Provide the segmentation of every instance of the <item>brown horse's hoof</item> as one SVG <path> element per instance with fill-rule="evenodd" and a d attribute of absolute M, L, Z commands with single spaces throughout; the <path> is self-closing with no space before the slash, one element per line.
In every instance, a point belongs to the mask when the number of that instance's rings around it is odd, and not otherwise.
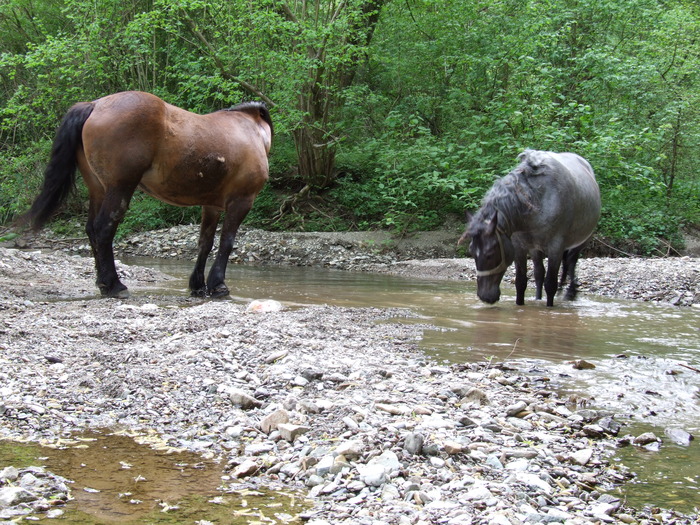
<path fill-rule="evenodd" d="M 120 290 L 113 295 L 111 297 L 119 299 L 127 299 L 130 297 L 130 293 L 128 289 L 124 288 L 124 289 Z"/>
<path fill-rule="evenodd" d="M 227 297 L 229 294 L 229 290 L 226 286 L 226 285 L 222 283 L 214 288 L 210 293 L 210 297 L 215 298 L 220 298 Z"/>
<path fill-rule="evenodd" d="M 130 297 L 130 293 L 127 287 L 121 283 L 110 290 L 108 290 L 104 287 L 100 286 L 101 295 L 105 298 L 127 299 Z"/>

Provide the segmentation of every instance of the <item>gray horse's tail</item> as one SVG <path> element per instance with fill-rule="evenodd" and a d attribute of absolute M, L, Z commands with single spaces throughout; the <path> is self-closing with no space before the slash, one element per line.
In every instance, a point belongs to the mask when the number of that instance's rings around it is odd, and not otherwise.
<path fill-rule="evenodd" d="M 82 143 L 82 131 L 84 124 L 93 111 L 94 104 L 90 102 L 83 102 L 75 105 L 69 110 L 63 119 L 57 131 L 53 145 L 50 160 L 45 171 L 42 189 L 29 210 L 16 221 L 21 224 L 29 223 L 34 230 L 40 230 L 60 207 L 74 188 L 77 164 L 76 150 Z"/>

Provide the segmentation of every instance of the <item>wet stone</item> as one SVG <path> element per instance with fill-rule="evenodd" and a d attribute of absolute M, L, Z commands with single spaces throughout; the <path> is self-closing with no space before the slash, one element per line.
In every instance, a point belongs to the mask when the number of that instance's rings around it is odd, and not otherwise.
<path fill-rule="evenodd" d="M 639 446 L 646 446 L 650 444 L 659 442 L 660 440 L 654 433 L 650 432 L 645 433 L 641 434 L 634 439 L 633 444 Z"/>
<path fill-rule="evenodd" d="M 665 434 L 674 444 L 685 446 L 689 446 L 691 441 L 695 438 L 693 435 L 684 430 L 675 428 L 665 428 Z"/>
<path fill-rule="evenodd" d="M 246 460 L 236 467 L 232 472 L 232 476 L 235 478 L 242 478 L 250 476 L 254 474 L 259 468 L 258 464 L 252 460 Z"/>
<path fill-rule="evenodd" d="M 622 425 L 611 417 L 609 416 L 600 419 L 597 424 L 602 428 L 604 432 L 613 436 L 617 436 L 622 428 Z"/>

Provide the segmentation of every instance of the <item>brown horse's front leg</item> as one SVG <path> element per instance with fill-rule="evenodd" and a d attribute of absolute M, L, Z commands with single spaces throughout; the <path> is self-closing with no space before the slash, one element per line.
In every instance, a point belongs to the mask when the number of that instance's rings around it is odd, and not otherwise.
<path fill-rule="evenodd" d="M 224 282 L 228 259 L 232 250 L 236 235 L 239 227 L 245 217 L 251 209 L 254 197 L 237 199 L 228 205 L 222 229 L 220 242 L 218 251 L 213 264 L 210 270 L 207 280 L 207 290 L 209 295 L 215 298 L 229 296 L 229 290 Z"/>
<path fill-rule="evenodd" d="M 524 305 L 525 301 L 525 292 L 527 285 L 527 262 L 526 255 L 517 253 L 514 260 L 515 268 L 516 303 L 518 305 Z"/>
<path fill-rule="evenodd" d="M 221 214 L 217 209 L 210 207 L 202 206 L 202 218 L 200 228 L 200 233 L 198 243 L 198 254 L 195 266 L 189 280 L 189 287 L 191 291 L 191 295 L 197 297 L 202 297 L 206 296 L 207 290 L 204 275 L 205 267 L 207 259 L 212 249 L 217 225 Z"/>

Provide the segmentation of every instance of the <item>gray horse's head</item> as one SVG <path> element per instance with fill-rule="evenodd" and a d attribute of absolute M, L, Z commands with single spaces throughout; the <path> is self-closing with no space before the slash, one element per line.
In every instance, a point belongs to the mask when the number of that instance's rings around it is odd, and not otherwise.
<path fill-rule="evenodd" d="M 474 257 L 476 266 L 477 284 L 477 295 L 483 301 L 492 305 L 500 299 L 500 284 L 506 270 L 514 260 L 514 249 L 511 241 L 503 225 L 499 225 L 499 214 L 497 210 L 486 211 L 482 210 L 470 220 L 467 230 L 460 239 L 460 243 L 467 238 L 471 239 L 469 247 L 470 254 Z"/>

